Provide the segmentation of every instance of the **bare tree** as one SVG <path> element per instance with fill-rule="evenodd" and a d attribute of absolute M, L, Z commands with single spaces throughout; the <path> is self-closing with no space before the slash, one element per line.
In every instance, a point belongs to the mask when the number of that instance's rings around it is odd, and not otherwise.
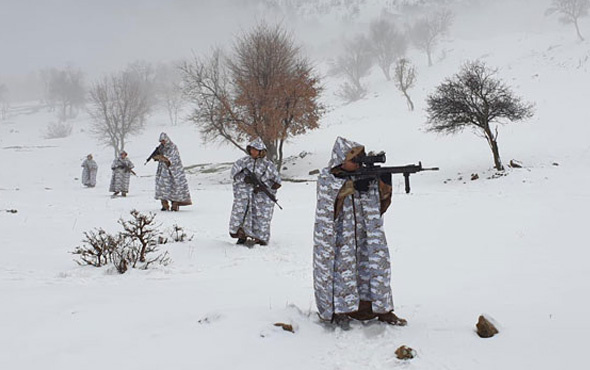
<path fill-rule="evenodd" d="M 281 168 L 284 144 L 290 137 L 302 134 L 311 129 L 317 128 L 319 119 L 324 109 L 317 99 L 322 90 L 309 61 L 303 57 L 299 47 L 295 45 L 292 36 L 279 26 L 272 27 L 261 24 L 248 33 L 243 34 L 235 41 L 232 54 L 226 57 L 217 48 L 208 59 L 195 58 L 193 62 L 186 62 L 182 67 L 185 96 L 197 106 L 189 119 L 198 124 L 205 140 L 218 139 L 228 142 L 245 151 L 244 140 L 255 137 L 261 137 L 268 149 L 269 158 Z"/>
<path fill-rule="evenodd" d="M 139 80 L 128 71 L 110 75 L 94 83 L 90 91 L 89 98 L 90 102 L 89 113 L 93 119 L 92 131 L 101 142 L 112 147 L 116 156 L 124 150 L 127 137 L 143 130 L 145 117 L 150 113 L 151 108 L 150 99 Z"/>
<path fill-rule="evenodd" d="M 497 142 L 498 136 L 498 124 L 508 123 L 506 121 L 520 121 L 532 117 L 534 104 L 522 102 L 502 81 L 495 78 L 496 69 L 489 69 L 482 61 L 475 61 L 464 64 L 459 73 L 448 79 L 438 86 L 433 94 L 429 95 L 427 99 L 427 122 L 429 131 L 452 134 L 459 132 L 468 127 L 474 128 L 476 133 L 480 133 L 486 140 L 493 154 L 495 167 L 498 171 L 504 169 L 501 160 Z"/>
<path fill-rule="evenodd" d="M 410 36 L 413 42 L 418 49 L 426 52 L 428 59 L 428 65 L 432 67 L 432 53 L 439 42 L 441 37 L 447 33 L 452 23 L 453 14 L 447 10 L 442 10 L 420 19 L 410 28 Z"/>
<path fill-rule="evenodd" d="M 402 57 L 406 53 L 408 42 L 406 35 L 403 33 L 398 31 L 393 23 L 386 19 L 383 18 L 374 20 L 370 24 L 370 30 L 369 37 L 374 55 L 378 65 L 382 70 L 388 82 L 391 80 L 390 71 L 391 66 L 395 61 L 398 58 Z"/>
<path fill-rule="evenodd" d="M 160 105 L 166 109 L 169 118 L 170 124 L 175 125 L 178 123 L 178 117 L 185 102 L 183 98 L 182 89 L 182 77 L 180 69 L 170 64 L 160 64 L 156 70 L 156 92 Z"/>
<path fill-rule="evenodd" d="M 4 120 L 6 119 L 8 114 L 8 110 L 10 106 L 9 94 L 9 90 L 7 86 L 4 84 L 0 84 L 0 117 L 3 121 Z"/>
<path fill-rule="evenodd" d="M 580 41 L 584 41 L 584 37 L 581 34 L 578 23 L 578 19 L 588 15 L 590 8 L 590 0 L 553 0 L 551 7 L 547 9 L 546 14 L 549 15 L 557 13 L 561 15 L 559 19 L 561 23 L 568 24 L 573 23 L 575 27 L 577 35 Z"/>
<path fill-rule="evenodd" d="M 343 54 L 338 57 L 332 66 L 331 70 L 333 74 L 344 76 L 346 81 L 341 87 L 339 95 L 349 102 L 357 100 L 363 97 L 366 93 L 365 87 L 361 84 L 361 79 L 369 74 L 373 63 L 373 59 L 371 47 L 367 38 L 363 35 L 358 35 L 351 40 L 345 41 Z"/>
<path fill-rule="evenodd" d="M 53 68 L 42 71 L 41 75 L 44 81 L 45 87 L 46 101 L 52 109 L 58 108 L 57 112 L 57 116 L 61 123 L 68 119 L 73 118 L 77 115 L 79 109 L 84 106 L 85 100 L 84 76 L 81 70 L 68 66 L 63 69 L 59 69 Z"/>
<path fill-rule="evenodd" d="M 406 98 L 409 110 L 412 111 L 414 110 L 414 105 L 409 95 L 408 90 L 413 87 L 416 81 L 416 69 L 409 60 L 405 58 L 400 58 L 395 66 L 394 79 L 395 84 L 398 89 Z"/>

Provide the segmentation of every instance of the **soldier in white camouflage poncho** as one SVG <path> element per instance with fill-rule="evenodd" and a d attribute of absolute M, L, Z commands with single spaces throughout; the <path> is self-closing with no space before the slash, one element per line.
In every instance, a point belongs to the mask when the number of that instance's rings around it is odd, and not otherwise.
<path fill-rule="evenodd" d="M 81 180 L 82 184 L 87 187 L 95 187 L 96 183 L 96 179 L 98 166 L 96 162 L 93 158 L 92 154 L 88 154 L 81 166 L 83 169 Z"/>
<path fill-rule="evenodd" d="M 188 183 L 185 174 L 184 169 L 177 146 L 172 142 L 166 133 L 162 132 L 159 138 L 160 143 L 159 150 L 159 154 L 152 158 L 158 162 L 155 185 L 155 198 L 161 201 L 163 211 L 178 211 L 179 206 L 184 206 L 192 204 Z"/>
<path fill-rule="evenodd" d="M 281 186 L 281 179 L 276 167 L 271 161 L 265 158 L 267 150 L 262 140 L 258 138 L 249 144 L 247 148 L 249 155 L 237 160 L 234 164 L 231 171 L 231 178 L 233 182 L 233 190 L 234 198 L 229 228 L 230 236 L 238 239 L 237 244 L 244 244 L 250 237 L 256 244 L 266 245 L 270 237 L 270 225 L 274 209 L 274 202 L 264 193 L 258 190 L 252 182 L 244 173 L 244 169 L 248 168 L 269 190 L 272 194 L 276 194 L 276 190 Z"/>
<path fill-rule="evenodd" d="M 113 197 L 121 193 L 122 196 L 126 196 L 129 191 L 130 176 L 133 171 L 134 165 L 127 157 L 127 153 L 124 151 L 122 151 L 119 157 L 114 160 L 111 165 L 112 173 L 111 181 L 109 191 L 113 193 Z"/>
<path fill-rule="evenodd" d="M 383 228 L 382 216 L 391 202 L 391 178 L 353 181 L 349 179 L 338 177 L 338 173 L 357 170 L 359 165 L 351 160 L 355 157 L 364 154 L 364 147 L 360 144 L 338 137 L 334 145 L 329 165 L 320 172 L 317 185 L 317 202 L 314 233 L 313 277 L 316 302 L 321 320 L 339 323 L 346 323 L 352 318 L 360 320 L 378 319 L 391 324 L 405 325 L 406 321 L 397 317 L 393 312 L 393 303 L 390 282 L 391 267 L 388 248 Z"/>

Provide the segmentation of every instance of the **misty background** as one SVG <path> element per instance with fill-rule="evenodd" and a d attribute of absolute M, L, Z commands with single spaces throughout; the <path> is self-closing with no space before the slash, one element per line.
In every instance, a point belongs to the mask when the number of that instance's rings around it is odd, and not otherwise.
<path fill-rule="evenodd" d="M 550 1 L 519 0 L 515 1 L 451 0 L 163 0 L 94 1 L 87 0 L 1 0 L 0 5 L 0 43 L 2 50 L 0 61 L 0 83 L 8 87 L 10 102 L 15 103 L 40 99 L 38 75 L 41 69 L 70 67 L 82 71 L 86 85 L 100 77 L 136 61 L 151 63 L 171 63 L 209 52 L 213 46 L 230 47 L 236 35 L 244 33 L 257 23 L 265 22 L 283 25 L 303 47 L 305 52 L 318 64 L 335 56 L 341 49 L 343 40 L 358 32 L 365 31 L 370 20 L 387 14 L 395 19 L 398 27 L 408 27 L 411 20 L 437 7 L 446 7 L 454 13 L 453 24 L 447 40 L 458 37 L 475 39 L 492 34 L 520 29 L 529 32 L 541 32 L 550 24 L 555 27 L 556 20 L 542 16 Z"/>

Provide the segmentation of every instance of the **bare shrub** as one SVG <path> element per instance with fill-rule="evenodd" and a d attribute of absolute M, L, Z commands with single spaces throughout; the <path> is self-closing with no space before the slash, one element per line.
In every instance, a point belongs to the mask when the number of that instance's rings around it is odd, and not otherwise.
<path fill-rule="evenodd" d="M 49 139 L 64 138 L 70 136 L 73 128 L 72 124 L 64 122 L 50 122 L 47 127 L 43 138 Z"/>
<path fill-rule="evenodd" d="M 176 224 L 174 224 L 171 231 L 170 230 L 170 235 L 171 239 L 175 242 L 180 242 L 189 241 L 193 239 L 194 235 L 192 235 L 189 237 L 182 227 Z"/>
<path fill-rule="evenodd" d="M 100 228 L 95 231 L 84 232 L 83 246 L 79 246 L 72 252 L 78 259 L 74 261 L 80 265 L 89 265 L 97 267 L 103 266 L 109 263 L 112 255 L 120 245 L 121 239 L 119 235 L 111 235 L 101 228 Z"/>
<path fill-rule="evenodd" d="M 102 229 L 96 231 L 84 232 L 84 246 L 76 247 L 72 254 L 78 256 L 78 260 L 74 260 L 80 265 L 88 265 L 99 267 L 112 263 L 119 273 L 125 273 L 129 268 L 148 269 L 153 263 L 165 266 L 171 262 L 168 252 L 161 253 L 158 248 L 162 239 L 161 233 L 158 229 L 160 225 L 155 224 L 155 213 L 143 214 L 135 210 L 130 211 L 132 219 L 126 220 L 121 218 L 118 222 L 124 230 L 115 235 L 111 235 Z"/>

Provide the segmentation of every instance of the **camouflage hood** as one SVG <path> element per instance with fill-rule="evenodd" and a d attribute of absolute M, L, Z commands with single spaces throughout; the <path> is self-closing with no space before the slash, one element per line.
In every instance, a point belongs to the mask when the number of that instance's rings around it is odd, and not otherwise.
<path fill-rule="evenodd" d="M 341 137 L 337 137 L 332 150 L 331 157 L 330 162 L 329 160 L 328 168 L 331 169 L 340 165 L 346 160 L 354 157 L 364 150 L 364 146 L 363 145 L 346 139 Z"/>
<path fill-rule="evenodd" d="M 172 142 L 169 137 L 165 132 L 162 132 L 159 137 L 159 141 L 165 140 L 166 142 L 166 144 L 172 143 Z"/>
<path fill-rule="evenodd" d="M 250 143 L 247 147 L 251 147 L 258 150 L 259 151 L 267 151 L 267 149 L 264 143 L 261 138 L 257 138 L 251 142 Z"/>

